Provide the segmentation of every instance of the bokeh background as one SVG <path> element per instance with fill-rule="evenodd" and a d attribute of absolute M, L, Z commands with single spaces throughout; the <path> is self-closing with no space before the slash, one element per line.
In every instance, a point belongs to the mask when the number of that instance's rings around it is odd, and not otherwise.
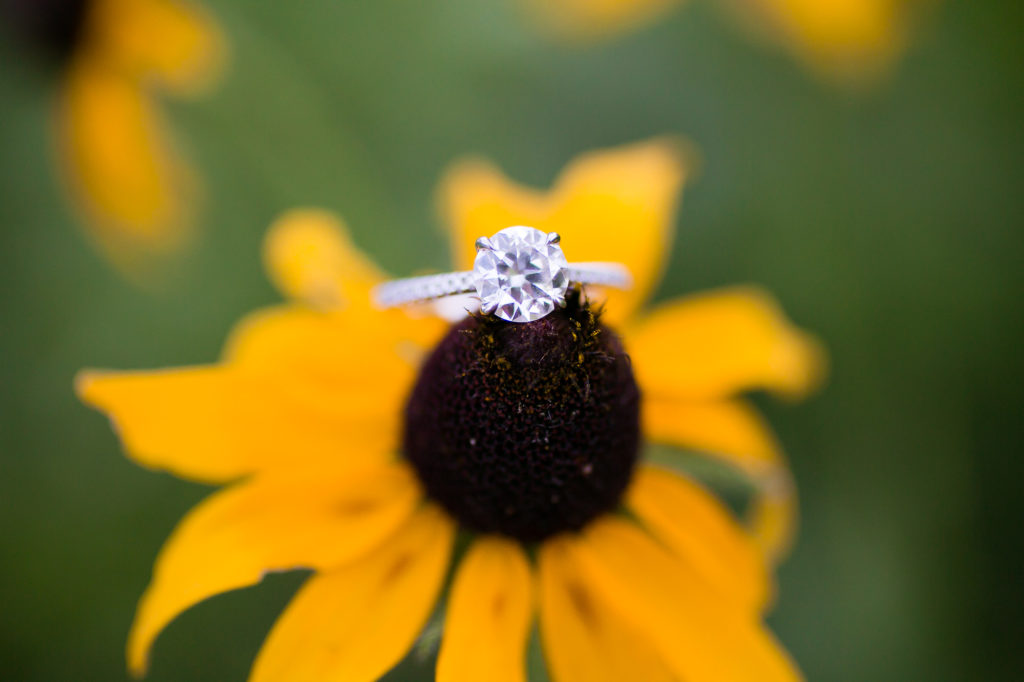
<path fill-rule="evenodd" d="M 1016 680 L 1024 678 L 1021 526 L 1024 310 L 1022 4 L 951 0 L 925 14 L 909 50 L 884 78 L 866 89 L 835 88 L 777 50 L 749 41 L 712 2 L 691 2 L 639 31 L 588 47 L 566 45 L 539 35 L 515 5 L 502 0 L 378 0 L 374 2 L 209 0 L 232 43 L 232 67 L 216 92 L 196 103 L 169 103 L 168 114 L 206 180 L 200 239 L 143 288 L 128 283 L 88 244 L 54 178 L 51 130 L 57 67 L 4 40 L 0 49 L 0 680 L 124 680 L 123 646 L 130 620 L 160 544 L 181 515 L 209 490 L 137 467 L 124 459 L 105 419 L 76 402 L 71 379 L 81 367 L 143 368 L 213 361 L 231 324 L 247 311 L 278 300 L 260 269 L 261 234 L 277 213 L 295 205 L 325 205 L 346 217 L 358 243 L 396 274 L 448 265 L 431 193 L 444 165 L 466 153 L 486 154 L 519 180 L 545 186 L 576 153 L 665 133 L 686 134 L 701 151 L 701 172 L 687 188 L 662 297 L 737 282 L 759 282 L 776 293 L 797 323 L 817 331 L 831 348 L 832 375 L 824 391 L 804 405 L 763 402 L 793 461 L 803 504 L 801 540 L 780 573 L 780 600 L 769 622 L 812 680 Z M 244 680 L 260 641 L 302 577 L 292 573 L 202 604 L 172 623 L 155 648 L 150 680 Z M 429 679 L 430 666 L 414 656 L 392 675 L 396 679 Z"/>

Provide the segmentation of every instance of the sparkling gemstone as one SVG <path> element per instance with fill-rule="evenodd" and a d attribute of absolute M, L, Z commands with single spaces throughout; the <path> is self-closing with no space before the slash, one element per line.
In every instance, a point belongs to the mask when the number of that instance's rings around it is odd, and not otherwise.
<path fill-rule="evenodd" d="M 531 227 L 515 226 L 501 230 L 489 239 L 479 243 L 473 270 L 476 288 L 481 301 L 481 310 L 511 322 L 529 322 L 543 318 L 564 303 L 568 282 L 568 263 L 554 236 Z"/>

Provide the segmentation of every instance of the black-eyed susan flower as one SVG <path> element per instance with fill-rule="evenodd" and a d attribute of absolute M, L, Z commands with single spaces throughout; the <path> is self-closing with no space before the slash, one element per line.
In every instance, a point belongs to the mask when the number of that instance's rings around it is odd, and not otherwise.
<path fill-rule="evenodd" d="M 196 177 L 174 147 L 156 100 L 160 94 L 184 96 L 200 93 L 219 73 L 226 48 L 218 27 L 207 13 L 185 0 L 6 0 L 1 7 L 11 29 L 28 43 L 51 48 L 63 61 L 62 81 L 56 107 L 55 134 L 58 164 L 77 210 L 95 241 L 118 265 L 131 272 L 138 269 L 137 259 L 176 248 L 187 238 L 197 187 Z"/>
<path fill-rule="evenodd" d="M 905 47 L 910 22 L 917 6 L 924 3 L 920 0 L 723 0 L 722 4 L 733 14 L 742 26 L 756 35 L 778 44 L 824 75 L 844 81 L 859 81 L 874 76 L 891 63 Z M 677 0 L 528 0 L 530 11 L 545 25 L 560 35 L 579 40 L 588 40 L 621 32 L 650 21 L 681 3 Z"/>
<path fill-rule="evenodd" d="M 212 595 L 257 583 L 267 572 L 303 568 L 315 571 L 273 628 L 253 667 L 252 682 L 375 680 L 405 656 L 435 611 L 443 614 L 437 680 L 525 680 L 525 650 L 535 623 L 553 680 L 794 680 L 800 673 L 762 624 L 773 558 L 790 536 L 794 495 L 786 467 L 768 429 L 739 395 L 754 388 L 803 395 L 819 379 L 821 356 L 814 340 L 788 323 L 769 296 L 752 288 L 725 289 L 644 308 L 664 265 L 686 162 L 678 143 L 658 140 L 583 156 L 566 169 L 549 193 L 517 186 L 484 162 L 463 162 L 446 175 L 440 194 L 458 266 L 469 266 L 475 238 L 518 223 L 561 234 L 566 253 L 575 261 L 614 260 L 629 266 L 636 286 L 628 291 L 568 292 L 564 306 L 533 322 L 516 323 L 477 313 L 450 325 L 422 309 L 377 309 L 370 299 L 385 275 L 354 247 L 340 221 L 320 210 L 289 212 L 271 230 L 266 245 L 267 269 L 290 303 L 253 314 L 235 329 L 218 364 L 152 372 L 84 372 L 76 385 L 83 400 L 109 414 L 128 453 L 141 464 L 200 481 L 229 484 L 190 513 L 163 547 L 127 643 L 129 667 L 141 674 L 156 635 L 181 612 Z M 687 476 L 642 461 L 645 441 L 684 446 L 733 463 L 763 485 L 750 525 L 739 521 L 709 492 Z M 467 538 L 465 553 L 453 552 L 458 532 Z"/>

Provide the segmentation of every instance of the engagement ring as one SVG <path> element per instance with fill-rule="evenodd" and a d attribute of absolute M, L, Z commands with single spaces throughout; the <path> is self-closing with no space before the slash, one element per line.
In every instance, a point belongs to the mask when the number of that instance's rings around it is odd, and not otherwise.
<path fill-rule="evenodd" d="M 373 296 L 377 306 L 388 307 L 425 301 L 452 295 L 475 293 L 480 298 L 480 312 L 494 315 L 507 321 L 520 323 L 538 320 L 566 304 L 566 293 L 570 284 L 606 286 L 623 289 L 631 287 L 630 272 L 618 263 L 593 262 L 569 264 L 559 244 L 560 238 L 557 233 L 547 233 L 527 226 L 513 226 L 501 230 L 489 238 L 482 237 L 476 241 L 476 254 L 473 270 L 408 278 L 384 283 L 374 289 Z"/>

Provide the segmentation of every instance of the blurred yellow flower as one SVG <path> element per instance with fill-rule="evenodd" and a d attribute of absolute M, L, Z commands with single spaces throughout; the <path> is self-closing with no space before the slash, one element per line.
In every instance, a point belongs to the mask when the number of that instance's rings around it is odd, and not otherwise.
<path fill-rule="evenodd" d="M 922 4 L 921 0 L 720 0 L 743 26 L 763 38 L 780 44 L 813 68 L 826 75 L 844 81 L 859 81 L 877 74 L 893 61 L 904 47 L 912 7 Z M 574 39 L 589 40 L 621 32 L 650 21 L 682 2 L 674 0 L 527 0 L 531 12 L 546 26 L 558 34 Z"/>
<path fill-rule="evenodd" d="M 815 340 L 789 323 L 768 295 L 753 288 L 726 289 L 644 308 L 668 254 L 677 199 L 687 172 L 687 156 L 678 141 L 660 139 L 582 156 L 567 168 L 548 193 L 516 185 L 483 161 L 467 161 L 451 169 L 440 186 L 440 204 L 450 224 L 455 264 L 467 267 L 475 238 L 516 223 L 559 232 L 571 261 L 617 260 L 629 266 L 638 285 L 628 293 L 595 292 L 536 322 L 518 325 L 472 315 L 450 327 L 426 309 L 377 310 L 368 292 L 386 276 L 352 244 L 342 223 L 326 211 L 300 210 L 284 215 L 269 232 L 265 253 L 270 276 L 292 302 L 253 314 L 234 329 L 220 364 L 149 372 L 83 371 L 76 383 L 81 398 L 109 415 L 128 453 L 141 464 L 199 481 L 230 484 L 191 511 L 163 548 L 132 628 L 128 648 L 129 669 L 141 675 L 156 635 L 182 611 L 215 594 L 257 583 L 267 572 L 303 568 L 315 571 L 270 633 L 253 667 L 252 682 L 373 681 L 406 655 L 437 606 L 450 563 L 457 562 L 447 602 L 437 667 L 437 680 L 526 680 L 525 653 L 534 618 L 553 680 L 795 680 L 800 673 L 760 622 L 771 592 L 770 564 L 790 539 L 795 497 L 787 468 L 768 428 L 738 395 L 755 388 L 802 396 L 820 380 L 823 356 Z M 761 486 L 749 527 L 740 523 L 711 494 L 685 475 L 636 461 L 640 431 L 644 440 L 697 450 L 741 468 Z M 457 530 L 471 538 L 464 556 L 452 558 Z"/>
<path fill-rule="evenodd" d="M 175 249 L 187 238 L 198 188 L 194 173 L 179 156 L 159 112 L 156 100 L 161 93 L 183 96 L 198 94 L 218 76 L 225 58 L 225 42 L 219 29 L 207 12 L 185 0 L 52 0 L 45 2 L 13 2 L 8 10 L 28 35 L 59 50 L 67 61 L 56 113 L 56 133 L 59 167 L 80 215 L 94 240 L 118 266 L 135 275 L 145 263 L 145 257 Z"/>

